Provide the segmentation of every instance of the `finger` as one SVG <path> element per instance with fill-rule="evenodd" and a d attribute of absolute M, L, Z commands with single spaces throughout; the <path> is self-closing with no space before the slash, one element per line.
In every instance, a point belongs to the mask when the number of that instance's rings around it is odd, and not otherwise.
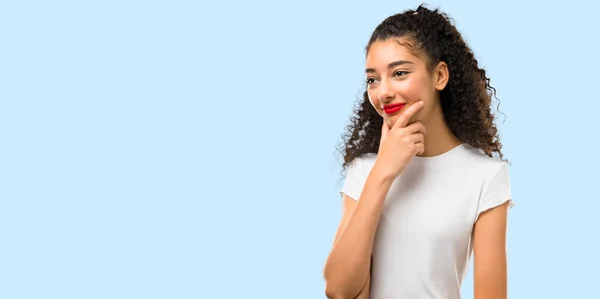
<path fill-rule="evenodd" d="M 394 129 L 395 128 L 405 127 L 408 123 L 411 117 L 424 106 L 422 101 L 418 101 L 409 107 L 404 110 L 394 125 Z"/>
<path fill-rule="evenodd" d="M 417 144 L 418 143 L 424 143 L 424 135 L 421 133 L 417 133 L 412 135 L 409 137 L 410 142 Z"/>
<path fill-rule="evenodd" d="M 416 143 L 415 146 L 416 151 L 417 149 L 416 154 L 418 155 L 422 155 L 424 152 L 424 143 Z"/>
<path fill-rule="evenodd" d="M 420 122 L 415 122 L 405 127 L 408 132 L 411 133 L 420 133 L 425 134 L 426 132 L 426 127 Z"/>

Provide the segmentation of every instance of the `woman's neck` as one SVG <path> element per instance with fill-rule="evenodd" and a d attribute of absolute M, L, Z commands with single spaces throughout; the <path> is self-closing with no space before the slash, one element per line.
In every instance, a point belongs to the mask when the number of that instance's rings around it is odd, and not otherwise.
<path fill-rule="evenodd" d="M 424 153 L 419 156 L 426 157 L 431 157 L 440 155 L 454 148 L 462 143 L 451 131 L 444 118 L 441 109 L 439 109 L 438 113 L 434 113 L 429 119 L 421 121 L 426 128 L 426 133 L 424 137 L 425 141 L 425 146 Z"/>

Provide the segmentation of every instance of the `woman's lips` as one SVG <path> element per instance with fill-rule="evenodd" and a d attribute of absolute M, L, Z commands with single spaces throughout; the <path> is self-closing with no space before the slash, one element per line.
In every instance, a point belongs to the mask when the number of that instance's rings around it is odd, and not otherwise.
<path fill-rule="evenodd" d="M 407 103 L 395 103 L 397 104 L 392 104 L 384 105 L 383 109 L 386 114 L 390 115 L 395 113 L 402 109 L 406 104 Z"/>

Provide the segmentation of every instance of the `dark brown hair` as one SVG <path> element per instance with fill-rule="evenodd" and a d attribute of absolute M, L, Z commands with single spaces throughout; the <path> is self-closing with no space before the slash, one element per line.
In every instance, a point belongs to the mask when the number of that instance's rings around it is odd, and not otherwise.
<path fill-rule="evenodd" d="M 497 91 L 492 87 L 484 69 L 480 68 L 472 51 L 454 25 L 452 19 L 438 9 L 430 10 L 421 5 L 415 10 L 409 10 L 389 17 L 376 27 L 366 47 L 366 53 L 374 42 L 386 40 L 390 38 L 404 38 L 410 41 L 410 49 L 425 60 L 430 71 L 441 61 L 446 63 L 450 73 L 448 85 L 440 93 L 441 103 L 444 116 L 452 133 L 462 142 L 481 150 L 491 158 L 495 154 L 503 160 L 498 133 L 491 110 L 492 97 Z M 343 156 L 342 172 L 355 159 L 365 154 L 378 152 L 383 119 L 372 106 L 366 90 L 354 111 L 343 135 L 343 142 L 340 150 Z"/>

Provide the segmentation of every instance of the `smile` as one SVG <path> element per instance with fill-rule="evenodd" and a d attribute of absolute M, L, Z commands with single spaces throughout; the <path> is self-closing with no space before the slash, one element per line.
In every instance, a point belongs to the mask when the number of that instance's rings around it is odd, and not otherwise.
<path fill-rule="evenodd" d="M 403 108 L 406 104 L 407 103 L 399 103 L 395 104 L 392 104 L 384 105 L 383 109 L 385 113 L 389 115 L 397 112 Z"/>

